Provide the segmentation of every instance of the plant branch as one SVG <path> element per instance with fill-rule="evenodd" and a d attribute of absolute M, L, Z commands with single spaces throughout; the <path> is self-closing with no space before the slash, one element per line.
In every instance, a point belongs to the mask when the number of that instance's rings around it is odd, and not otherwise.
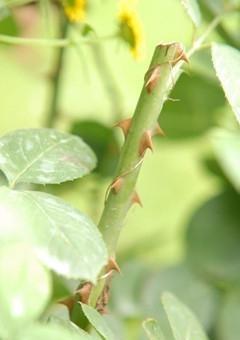
<path fill-rule="evenodd" d="M 53 127 L 56 120 L 59 112 L 58 109 L 60 86 L 61 76 L 62 73 L 66 48 L 62 48 L 57 51 L 57 55 L 56 60 L 55 69 L 52 76 L 52 90 L 50 102 L 49 106 L 49 110 L 47 116 L 46 127 Z M 68 29 L 69 25 L 68 21 L 62 15 L 61 20 L 61 29 L 60 27 L 62 40 L 66 40 L 66 37 L 68 33 Z"/>
<path fill-rule="evenodd" d="M 207 19 L 211 21 L 212 20 L 217 17 L 222 17 L 226 14 L 235 12 L 240 10 L 239 5 L 230 6 L 222 13 L 218 14 L 217 15 L 209 4 L 209 0 L 205 1 L 204 0 L 200 2 L 202 8 L 205 14 Z M 216 28 L 216 30 L 220 37 L 229 44 L 236 48 L 240 48 L 240 41 L 229 32 L 220 21 L 218 25 Z"/>

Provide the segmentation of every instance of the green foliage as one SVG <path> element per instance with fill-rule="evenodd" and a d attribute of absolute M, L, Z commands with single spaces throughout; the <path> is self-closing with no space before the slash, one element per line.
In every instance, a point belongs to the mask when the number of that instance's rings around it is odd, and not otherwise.
<path fill-rule="evenodd" d="M 36 183 L 40 184 L 55 183 L 60 183 L 68 180 L 72 180 L 80 177 L 90 172 L 95 167 L 96 161 L 95 156 L 89 147 L 79 138 L 57 131 L 46 129 L 29 129 L 27 130 L 19 130 L 15 132 L 7 134 L 0 139 L 1 151 L 0 168 L 5 174 L 9 181 L 10 186 L 13 187 L 18 183 Z"/>
<path fill-rule="evenodd" d="M 10 245 L 1 246 L 0 253 L 0 271 L 1 275 L 0 294 L 1 307 L 0 324 L 0 335 L 4 338 L 8 338 L 17 333 L 29 323 L 39 317 L 44 310 L 50 297 L 51 285 L 49 273 L 40 264 L 31 248 L 22 244 L 8 244 Z M 15 253 L 15 257 L 11 256 Z"/>
<path fill-rule="evenodd" d="M 188 259 L 195 268 L 201 271 L 220 284 L 228 284 L 239 283 L 240 263 L 239 259 L 240 257 L 239 249 L 240 235 L 239 226 L 240 212 L 238 208 L 240 201 L 239 195 L 234 191 L 229 189 L 206 202 L 197 210 L 189 224 L 187 234 L 187 239 Z"/>
<path fill-rule="evenodd" d="M 200 9 L 198 4 L 197 0 L 181 0 L 181 3 L 184 7 L 189 16 L 196 27 L 198 27 L 201 23 L 202 20 L 201 15 Z"/>
<path fill-rule="evenodd" d="M 207 340 L 207 337 L 204 332 L 194 314 L 190 311 L 188 307 L 186 306 L 173 295 L 168 292 L 164 292 L 161 298 L 161 301 L 168 319 L 174 338 L 174 340 L 183 340 L 190 339 L 203 340 Z M 156 320 L 152 319 L 148 319 L 144 321 L 143 326 L 150 340 L 164 340 L 165 338 L 161 330 L 161 326 Z M 169 339 L 169 337 L 166 338 Z"/>
<path fill-rule="evenodd" d="M 168 318 L 175 340 L 183 340 L 187 339 L 202 340 L 207 340 L 207 337 L 201 327 L 196 318 L 189 309 L 170 293 L 164 293 L 161 300 Z"/>
<path fill-rule="evenodd" d="M 218 77 L 224 90 L 226 96 L 235 114 L 238 121 L 240 121 L 240 102 L 238 88 L 239 84 L 240 72 L 240 52 L 230 46 L 218 44 L 213 44 L 212 53 L 213 63 Z"/>
<path fill-rule="evenodd" d="M 30 4 L 29 0 L 0 0 L 0 83 L 1 103 L 0 171 L 0 339 L 17 340 L 47 339 L 72 340 L 169 340 L 206 340 L 208 335 L 210 340 L 239 340 L 240 292 L 239 210 L 240 198 L 240 144 L 239 125 L 232 123 L 230 110 L 224 99 L 224 93 L 239 122 L 240 39 L 238 34 L 240 11 L 240 0 L 125 1 L 125 6 L 116 6 L 116 1 L 86 1 L 86 4 L 72 0 L 71 24 L 67 20 L 61 7 L 47 0 Z M 132 115 L 152 51 L 159 41 L 182 41 L 186 46 L 186 54 L 190 60 L 178 83 L 178 79 L 182 71 L 181 53 L 171 60 L 158 64 L 149 80 L 153 87 L 146 96 L 150 104 L 148 108 L 140 99 L 138 109 L 144 113 L 139 121 L 133 121 L 129 136 L 134 136 L 136 130 L 157 132 L 153 121 L 150 125 L 151 108 L 160 107 L 160 97 L 155 97 L 154 87 L 162 82 L 162 104 L 166 100 L 159 124 L 167 136 L 156 143 L 154 157 L 146 155 L 137 189 L 141 195 L 144 209 L 133 209 L 126 228 L 122 233 L 117 260 L 122 272 L 111 280 L 113 259 L 108 263 L 109 240 L 114 239 L 129 209 L 133 192 L 121 198 L 124 209 L 115 204 L 121 195 L 113 190 L 112 182 L 119 156 L 125 165 L 117 134 L 111 127 L 121 119 Z M 123 190 L 130 184 L 135 184 L 142 159 L 122 167 Z M 112 204 L 102 226 L 107 232 L 103 237 L 94 223 L 108 197 L 112 195 Z M 129 50 L 137 57 L 145 35 L 146 56 L 138 64 L 131 60 Z M 46 121 L 65 132 L 42 127 Z M 129 161 L 135 145 L 127 144 Z M 139 144 L 152 144 L 139 135 Z M 108 308 L 111 315 L 103 316 L 99 312 Z M 95 304 L 96 291 L 100 293 L 105 283 L 105 288 Z M 169 81 L 163 81 L 166 68 L 169 73 Z M 57 193 L 61 198 L 49 194 L 48 190 Z M 94 169 L 95 175 L 85 178 Z M 173 87 L 172 93 L 168 93 L 168 87 Z M 114 257 L 116 249 L 110 249 Z M 122 45 L 120 38 L 128 43 Z"/>
<path fill-rule="evenodd" d="M 106 322 L 102 316 L 93 308 L 88 305 L 81 303 L 81 306 L 84 314 L 91 324 L 102 337 L 107 340 L 113 340 L 116 338 L 115 337 L 111 330 L 108 326 Z"/>
<path fill-rule="evenodd" d="M 218 160 L 223 170 L 230 181 L 237 191 L 240 191 L 240 174 L 239 170 L 240 166 L 240 156 L 239 158 L 240 151 L 240 134 L 238 130 L 234 131 L 220 130 L 215 132 L 212 136 L 212 141 L 215 153 Z"/>
<path fill-rule="evenodd" d="M 160 326 L 156 320 L 152 319 L 146 319 L 143 323 L 143 327 L 147 335 L 150 340 L 164 340 L 165 338 L 161 330 Z"/>

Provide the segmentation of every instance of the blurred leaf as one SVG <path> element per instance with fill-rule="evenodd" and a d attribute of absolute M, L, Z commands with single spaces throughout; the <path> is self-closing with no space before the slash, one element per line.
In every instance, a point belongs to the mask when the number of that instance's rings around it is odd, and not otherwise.
<path fill-rule="evenodd" d="M 0 19 L 0 34 L 3 34 L 13 36 L 18 36 L 19 34 L 19 29 L 16 22 L 12 16 L 7 15 L 2 19 Z M 1 9 L 0 11 L 0 17 L 1 15 Z M 3 46 L 2 43 L 1 46 Z"/>
<path fill-rule="evenodd" d="M 96 166 L 96 161 L 95 156 L 90 148 L 78 137 L 50 129 L 27 129 L 14 131 L 0 138 L 0 167 L 7 177 L 11 186 L 21 182 L 26 183 L 36 183 L 40 184 L 55 183 L 59 183 L 81 177 L 91 171 Z"/>
<path fill-rule="evenodd" d="M 61 340 L 96 340 L 92 337 L 87 333 L 81 329 L 79 327 L 78 333 L 80 334 L 77 334 L 69 330 L 64 327 L 59 325 L 49 324 L 45 325 L 38 324 L 28 327 L 30 328 L 23 329 L 21 333 L 20 332 L 14 340 L 49 340 L 56 340 L 54 339 Z"/>
<path fill-rule="evenodd" d="M 212 141 L 213 145 L 217 158 L 225 173 L 236 189 L 236 190 L 240 191 L 240 132 L 233 132 L 222 130 L 217 130 L 212 136 Z"/>
<path fill-rule="evenodd" d="M 116 338 L 115 337 L 112 331 L 108 326 L 107 323 L 101 314 L 96 311 L 95 309 L 88 305 L 81 303 L 82 310 L 89 321 L 94 327 L 97 331 L 99 333 L 100 333 L 103 338 L 107 340 L 113 340 Z"/>
<path fill-rule="evenodd" d="M 202 328 L 194 315 L 186 306 L 170 293 L 167 292 L 163 294 L 161 299 L 162 303 L 167 314 L 170 325 L 174 334 L 175 340 L 184 340 L 188 339 L 201 340 L 207 340 L 207 337 L 202 329 Z"/>
<path fill-rule="evenodd" d="M 112 127 L 110 128 L 98 122 L 92 121 L 80 121 L 74 123 L 71 129 L 71 133 L 81 137 L 93 150 L 97 156 L 98 162 L 97 167 L 95 171 L 103 176 L 112 176 L 117 164 L 119 153 L 119 146 Z"/>
<path fill-rule="evenodd" d="M 217 291 L 209 284 L 189 269 L 186 265 L 182 264 L 168 267 L 167 268 L 149 275 L 143 287 L 142 295 L 143 305 L 147 314 L 152 316 L 158 320 L 161 320 L 161 327 L 168 340 L 170 337 L 168 324 L 162 307 L 159 302 L 161 294 L 167 290 L 172 293 L 191 309 L 196 315 L 205 329 L 210 330 L 214 323 L 216 314 L 218 307 L 219 297 Z"/>
<path fill-rule="evenodd" d="M 12 334 L 19 329 L 24 328 L 28 322 L 38 318 L 45 308 L 50 296 L 50 278 L 47 271 L 42 266 L 35 257 L 32 250 L 24 245 L 14 244 L 15 245 L 1 246 L 0 253 L 0 274 L 1 278 L 0 287 L 0 302 L 1 306 L 0 321 L 0 330 L 1 336 L 8 338 Z"/>
<path fill-rule="evenodd" d="M 220 81 L 226 96 L 235 114 L 238 121 L 240 122 L 240 101 L 239 90 L 240 68 L 240 53 L 238 50 L 231 47 L 227 45 L 219 44 L 213 44 L 212 49 L 212 55 L 214 67 L 217 75 Z"/>
<path fill-rule="evenodd" d="M 53 302 L 58 301 L 71 295 L 72 295 L 73 291 L 68 287 L 64 279 L 66 279 L 65 278 L 53 272 L 52 275 L 53 289 L 52 296 L 52 300 Z"/>
<path fill-rule="evenodd" d="M 152 319 L 146 319 L 143 323 L 143 327 L 147 335 L 148 339 L 153 340 L 164 340 L 165 338 L 162 332 L 159 324 L 156 320 Z"/>
<path fill-rule="evenodd" d="M 187 13 L 196 27 L 198 27 L 201 23 L 202 20 L 201 15 L 200 9 L 198 4 L 197 0 L 180 0 L 181 3 L 185 9 Z"/>
<path fill-rule="evenodd" d="M 0 241 L 5 241 L 13 239 L 23 239 L 33 244 L 39 257 L 43 263 L 58 273 L 67 277 L 85 279 L 95 282 L 98 274 L 101 269 L 105 264 L 107 259 L 106 249 L 101 236 L 97 228 L 90 219 L 60 199 L 44 193 L 27 191 L 20 192 L 11 190 L 3 186 L 0 190 L 0 209 L 2 218 L 0 224 Z"/>
<path fill-rule="evenodd" d="M 141 298 L 142 288 L 149 273 L 149 269 L 144 265 L 136 261 L 128 262 L 123 266 L 121 266 L 121 271 L 122 275 L 118 276 L 113 280 L 112 285 L 112 289 L 111 298 L 110 302 L 117 313 L 125 317 L 134 317 L 141 316 L 145 315 L 144 311 L 144 307 L 141 303 Z"/>
<path fill-rule="evenodd" d="M 233 291 L 228 293 L 227 294 L 223 301 L 222 306 L 219 313 L 220 313 L 219 318 L 217 325 L 217 335 L 219 340 L 239 340 L 240 328 L 239 318 L 240 312 L 240 291 Z"/>
<path fill-rule="evenodd" d="M 168 137 L 178 138 L 182 138 L 199 135 L 206 132 L 210 128 L 216 125 L 216 121 L 215 114 L 225 103 L 224 97 L 220 88 L 213 82 L 199 75 L 192 75 L 190 76 L 183 74 L 171 94 L 171 98 L 174 99 L 166 102 L 160 121 L 161 126 L 166 133 Z"/>
<path fill-rule="evenodd" d="M 223 280 L 231 283 L 236 281 L 240 282 L 240 230 L 239 226 L 240 216 L 240 197 L 234 190 L 226 190 L 217 196 L 212 198 L 201 206 L 194 214 L 189 224 L 187 232 L 187 259 L 197 270 L 205 272 L 210 278 L 215 279 L 219 284 L 219 280 Z"/>

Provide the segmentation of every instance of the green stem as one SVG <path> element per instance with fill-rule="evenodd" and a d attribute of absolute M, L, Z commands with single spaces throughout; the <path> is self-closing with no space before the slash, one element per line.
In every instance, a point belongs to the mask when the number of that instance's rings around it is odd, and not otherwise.
<path fill-rule="evenodd" d="M 151 136 L 156 128 L 158 117 L 172 85 L 172 71 L 173 67 L 183 56 L 183 52 L 180 45 L 176 43 L 163 44 L 156 47 L 143 87 L 131 124 L 126 140 L 121 153 L 118 167 L 116 173 L 116 179 L 121 181 L 121 185 L 117 193 L 112 185 L 105 203 L 105 207 L 99 223 L 99 228 L 102 234 L 108 250 L 109 258 L 114 258 L 117 244 L 126 215 L 133 202 L 135 187 L 136 183 L 143 159 L 144 153 L 147 146 L 144 142 L 146 136 Z M 109 279 L 104 280 L 100 278 L 99 282 L 92 290 L 89 300 L 90 305 L 95 306 L 104 287 L 104 282 L 107 283 Z M 104 270 L 100 275 L 105 275 Z"/>
<path fill-rule="evenodd" d="M 203 11 L 204 11 L 206 18 L 211 21 L 212 20 L 217 17 L 222 17 L 226 14 L 227 14 L 239 11 L 239 5 L 231 6 L 228 8 L 222 13 L 218 14 L 214 12 L 210 4 L 209 5 L 210 1 L 208 0 L 202 0 L 200 3 Z M 225 27 L 220 21 L 216 29 L 216 30 L 220 37 L 226 42 L 236 48 L 240 48 L 240 41 L 233 36 Z"/>
<path fill-rule="evenodd" d="M 37 46 L 56 47 L 64 47 L 70 45 L 70 41 L 67 39 L 51 39 L 31 38 L 24 38 L 11 36 L 0 34 L 0 43 L 2 43 L 14 45 L 24 45 Z"/>
<path fill-rule="evenodd" d="M 118 194 L 111 190 L 106 201 L 104 210 L 100 220 L 99 227 L 107 246 L 110 257 L 114 257 L 117 243 L 122 226 L 128 210 L 130 208 L 136 182 L 143 159 L 140 150 L 142 145 L 144 151 L 144 138 L 148 132 L 152 133 L 156 127 L 157 121 L 163 105 L 167 97 L 172 79 L 172 68 L 174 63 L 179 55 L 181 48 L 179 44 L 175 43 L 157 46 L 150 65 L 149 71 L 146 75 L 146 82 L 153 76 L 152 83 L 153 89 L 149 90 L 145 83 L 142 90 L 132 121 L 130 129 L 121 153 L 116 178 L 123 180 Z M 155 72 L 155 77 L 153 72 L 151 76 L 151 71 Z"/>
<path fill-rule="evenodd" d="M 51 128 L 52 127 L 53 127 L 55 123 L 59 113 L 58 103 L 59 103 L 60 86 L 61 76 L 63 69 L 64 59 L 66 48 L 62 48 L 57 51 L 57 56 L 56 60 L 55 69 L 52 76 L 52 91 L 51 98 L 49 106 L 49 113 L 48 111 L 46 126 Z M 69 24 L 66 19 L 62 16 L 61 29 L 61 36 L 65 41 L 68 32 L 68 28 Z"/>

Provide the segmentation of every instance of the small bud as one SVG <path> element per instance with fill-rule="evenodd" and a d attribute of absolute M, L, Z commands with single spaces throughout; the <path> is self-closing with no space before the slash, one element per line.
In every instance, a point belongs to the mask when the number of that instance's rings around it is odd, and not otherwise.
<path fill-rule="evenodd" d="M 145 152 L 148 148 L 152 150 L 153 150 L 152 135 L 151 131 L 148 130 L 147 132 L 146 130 L 142 137 L 140 144 L 139 151 L 140 156 L 143 156 Z"/>
<path fill-rule="evenodd" d="M 125 119 L 119 122 L 114 126 L 119 127 L 122 129 L 122 130 L 125 137 L 126 137 L 129 131 L 131 124 L 132 119 L 130 118 L 126 119 Z"/>
<path fill-rule="evenodd" d="M 123 178 L 121 177 L 117 177 L 113 182 L 110 187 L 110 190 L 115 190 L 113 191 L 117 194 L 120 190 L 122 186 L 123 182 Z"/>

